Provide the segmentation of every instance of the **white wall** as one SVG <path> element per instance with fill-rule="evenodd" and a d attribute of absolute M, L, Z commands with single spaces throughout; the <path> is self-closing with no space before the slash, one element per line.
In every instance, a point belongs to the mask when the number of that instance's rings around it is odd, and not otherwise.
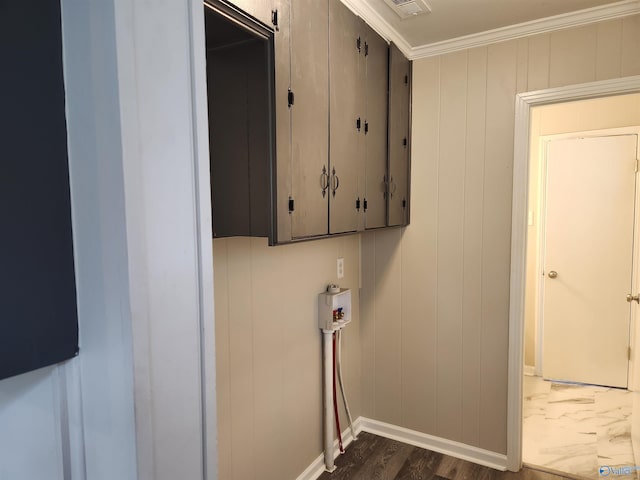
<path fill-rule="evenodd" d="M 79 479 L 103 480 L 201 478 L 217 479 L 214 346 L 201 363 L 201 330 L 214 342 L 207 134 L 203 10 L 201 1 L 159 3 L 134 0 L 62 0 L 63 46 L 72 205 L 80 335 L 80 355 L 69 363 L 0 381 L 0 479 Z M 201 386 L 206 376 L 208 397 Z"/>
<path fill-rule="evenodd" d="M 57 480 L 63 480 L 63 447 L 60 393 L 60 381 L 57 367 L 48 367 L 36 371 L 3 380 L 0 385 L 0 480 L 28 480 L 38 478 Z"/>

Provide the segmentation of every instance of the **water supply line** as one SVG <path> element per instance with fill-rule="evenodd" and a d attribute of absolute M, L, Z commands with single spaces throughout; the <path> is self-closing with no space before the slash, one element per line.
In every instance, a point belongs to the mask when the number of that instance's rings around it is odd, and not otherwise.
<path fill-rule="evenodd" d="M 338 345 L 337 354 L 337 361 L 336 363 L 338 380 L 347 417 L 352 435 L 353 441 L 357 440 L 357 436 L 355 432 L 351 415 L 347 400 L 346 394 L 343 381 L 342 368 L 341 352 L 342 348 L 342 329 L 337 331 L 337 341 Z"/>
<path fill-rule="evenodd" d="M 333 348 L 333 355 L 334 371 L 332 376 L 333 388 L 333 405 L 339 446 L 340 453 L 344 453 L 344 448 L 342 438 L 339 415 L 338 407 L 337 394 L 336 377 L 335 373 L 336 359 L 336 340 L 337 332 L 334 332 L 332 340 Z"/>

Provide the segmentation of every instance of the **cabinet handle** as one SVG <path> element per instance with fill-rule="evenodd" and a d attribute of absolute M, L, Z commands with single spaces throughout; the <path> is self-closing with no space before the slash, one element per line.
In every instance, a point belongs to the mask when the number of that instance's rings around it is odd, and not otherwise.
<path fill-rule="evenodd" d="M 320 179 L 320 183 L 322 191 L 322 195 L 323 199 L 326 195 L 326 192 L 329 187 L 329 176 L 326 169 L 326 166 L 323 166 L 322 173 Z"/>
<path fill-rule="evenodd" d="M 389 190 L 390 194 L 390 198 L 393 198 L 393 194 L 396 192 L 397 188 L 397 183 L 396 185 L 392 177 L 390 177 Z"/>
<path fill-rule="evenodd" d="M 332 171 L 332 181 L 331 179 L 332 191 L 333 196 L 334 198 L 339 187 L 339 178 L 336 174 L 335 167 Z"/>

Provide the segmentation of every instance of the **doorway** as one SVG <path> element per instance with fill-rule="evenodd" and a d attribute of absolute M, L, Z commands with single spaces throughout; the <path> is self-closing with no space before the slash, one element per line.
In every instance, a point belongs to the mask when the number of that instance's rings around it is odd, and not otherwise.
<path fill-rule="evenodd" d="M 528 341 L 527 348 L 536 352 L 534 365 L 529 365 L 524 381 L 523 442 L 523 461 L 528 464 L 589 478 L 599 478 L 599 468 L 621 468 L 635 465 L 631 440 L 632 396 L 627 390 L 629 331 L 632 309 L 626 298 L 632 287 L 634 224 L 639 129 L 633 127 L 551 134 L 562 130 L 575 130 L 590 115 L 594 126 L 640 122 L 640 112 L 634 107 L 640 99 L 617 97 L 533 109 L 528 222 L 528 280 L 526 305 L 533 303 L 526 320 L 535 323 L 535 348 Z M 631 116 L 623 113 L 630 104 Z"/>
<path fill-rule="evenodd" d="M 529 165 L 533 158 L 530 151 L 540 146 L 532 141 L 531 132 L 536 128 L 533 116 L 536 107 L 549 106 L 559 106 L 562 102 L 577 104 L 579 100 L 601 99 L 607 95 L 614 99 L 618 96 L 640 92 L 640 78 L 633 78 L 605 81 L 528 93 L 517 95 L 516 116 L 514 178 L 512 214 L 512 252 L 510 314 L 510 347 L 507 456 L 509 469 L 516 470 L 522 466 L 522 436 L 523 390 L 523 370 L 531 374 L 535 373 L 536 363 L 536 350 L 527 346 L 536 334 L 535 328 L 525 325 L 525 311 L 538 308 L 535 303 L 525 302 L 525 282 L 530 283 L 528 276 L 533 272 L 528 266 L 529 260 L 526 255 L 526 247 L 530 220 L 528 200 L 528 187 Z M 566 115 L 574 118 L 580 125 L 574 131 L 593 130 L 622 125 L 602 125 L 586 127 L 581 123 L 586 117 L 581 114 Z M 630 376 L 632 383 L 636 382 L 640 372 L 633 368 L 638 359 L 632 358 Z M 632 342 L 637 341 L 632 330 Z M 603 121 L 606 115 L 599 114 Z"/>

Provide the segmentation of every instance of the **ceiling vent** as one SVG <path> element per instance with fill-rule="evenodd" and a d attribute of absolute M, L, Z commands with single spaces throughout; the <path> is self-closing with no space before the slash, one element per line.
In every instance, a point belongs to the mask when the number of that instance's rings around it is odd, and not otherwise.
<path fill-rule="evenodd" d="M 430 13 L 432 8 L 423 0 L 384 0 L 385 2 L 395 13 L 399 15 L 401 19 L 405 19 L 412 18 L 418 15 L 423 14 Z"/>

